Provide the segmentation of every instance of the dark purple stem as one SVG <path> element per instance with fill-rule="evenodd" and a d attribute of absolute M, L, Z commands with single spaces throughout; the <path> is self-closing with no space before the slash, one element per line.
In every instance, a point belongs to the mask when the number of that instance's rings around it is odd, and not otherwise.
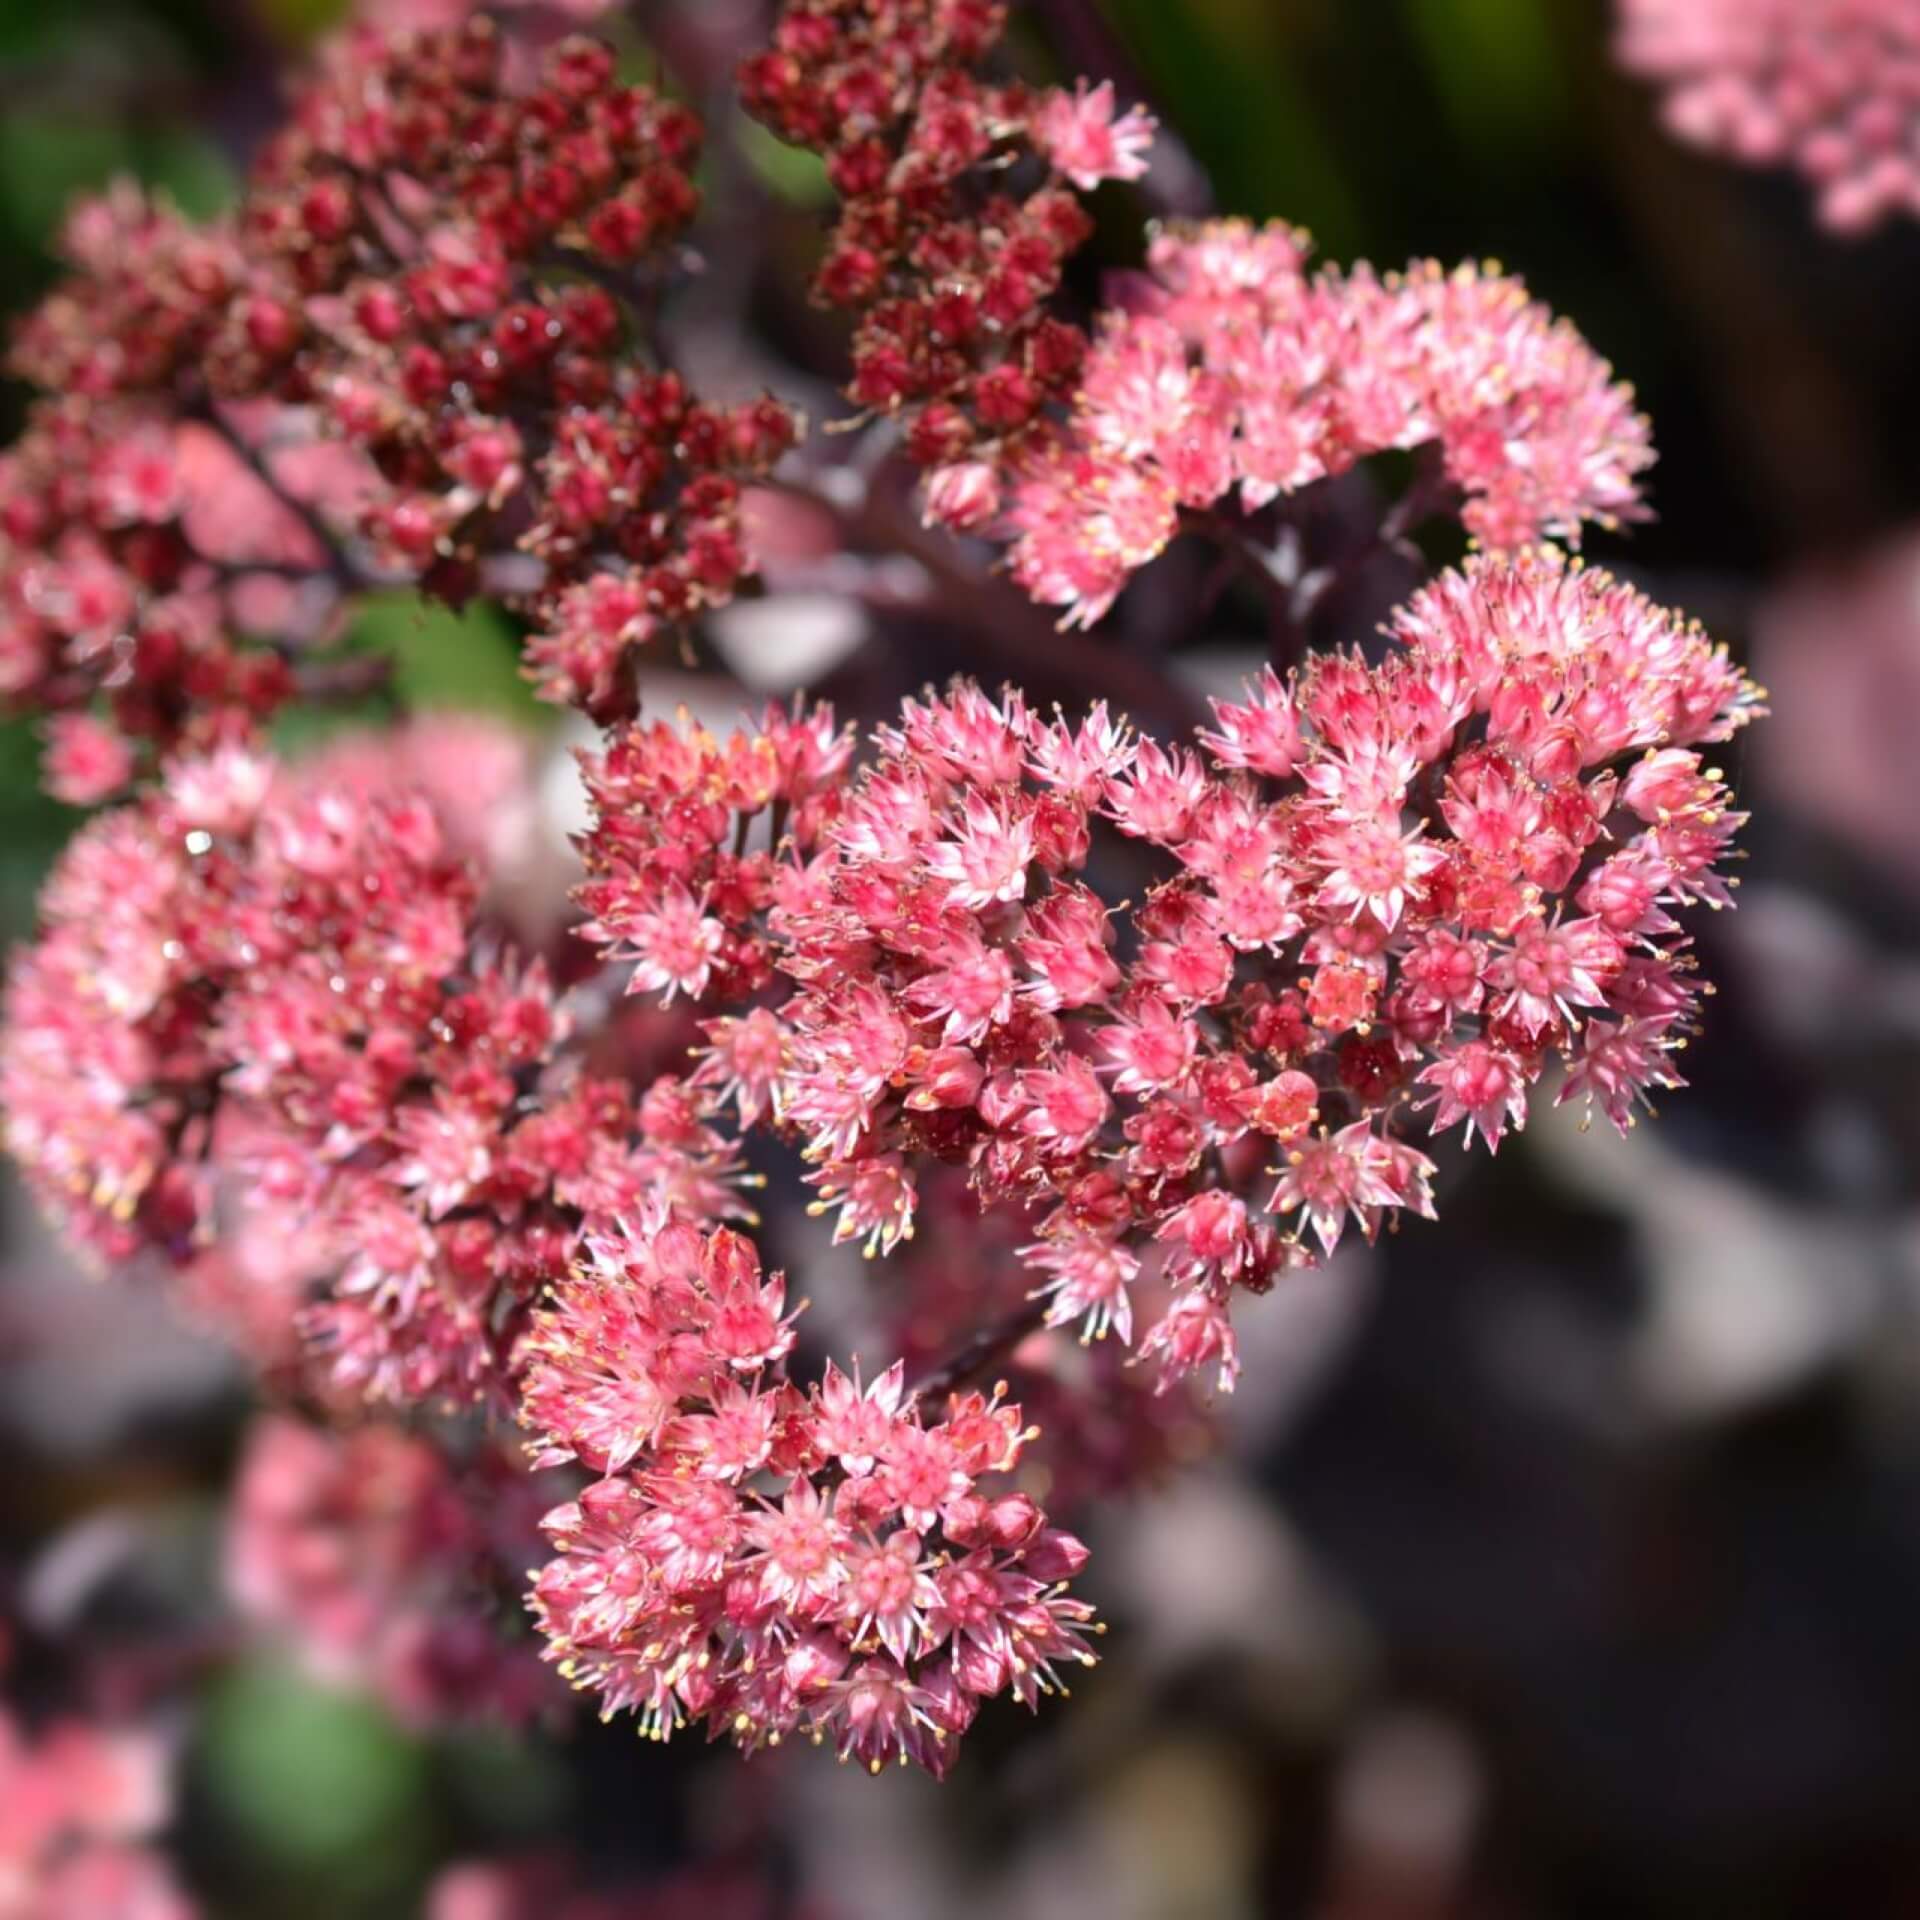
<path fill-rule="evenodd" d="M 1013 1351 L 1044 1323 L 1047 1302 L 1031 1299 L 980 1330 L 909 1385 L 912 1393 L 931 1401 L 953 1391 Z"/>
<path fill-rule="evenodd" d="M 216 431 L 259 482 L 305 527 L 325 554 L 325 562 L 313 572 L 331 577 L 343 592 L 387 583 L 357 562 L 337 533 L 316 508 L 289 492 L 260 451 L 232 429 L 211 397 L 203 393 L 182 409 L 185 417 L 199 421 Z M 242 566 L 232 570 L 242 573 L 261 570 Z"/>

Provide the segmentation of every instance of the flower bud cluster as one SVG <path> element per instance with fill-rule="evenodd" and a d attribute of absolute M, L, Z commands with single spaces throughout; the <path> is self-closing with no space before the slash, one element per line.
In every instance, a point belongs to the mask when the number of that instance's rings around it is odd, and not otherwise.
<path fill-rule="evenodd" d="M 80 215 L 72 247 L 79 270 L 24 326 L 14 352 L 17 370 L 70 401 L 81 431 L 115 454 L 109 471 L 63 502 L 56 524 L 24 507 L 7 516 L 10 545 L 52 547 L 79 499 L 93 528 L 72 563 L 90 560 L 102 526 L 136 532 L 108 544 L 136 588 L 181 570 L 165 461 L 171 418 L 210 414 L 235 431 L 235 410 L 268 404 L 276 437 L 332 437 L 361 456 L 364 486 L 320 515 L 330 534 L 358 544 L 348 569 L 356 578 L 407 579 L 456 605 L 483 588 L 507 600 L 539 630 L 526 662 L 543 695 L 610 717 L 633 712 L 629 650 L 731 597 L 748 564 L 738 511 L 741 480 L 762 473 L 793 443 L 795 416 L 770 399 L 707 407 L 652 361 L 643 336 L 674 247 L 696 208 L 697 122 L 683 106 L 618 80 L 610 48 L 578 36 L 551 48 L 530 85 L 517 82 L 500 30 L 482 14 L 441 32 L 352 31 L 337 41 L 258 163 L 238 211 L 202 232 L 165 210 L 124 198 Z M 136 620 L 140 596 L 120 581 L 109 606 L 88 576 L 28 598 L 51 606 L 39 650 L 62 644 L 76 662 L 109 651 L 141 685 L 171 686 Z M 149 433 L 129 432 L 124 407 L 135 402 L 157 422 Z M 204 703 L 224 693 L 203 668 L 192 691 Z M 319 573 L 327 559 L 314 550 L 285 564 Z M 25 692 L 53 672 L 7 675 Z"/>
<path fill-rule="evenodd" d="M 849 396 L 862 410 L 901 418 L 910 457 L 936 475 L 927 500 L 931 515 L 956 528 L 984 525 L 999 507 L 996 476 L 1050 410 L 1071 396 L 1086 345 L 1084 333 L 1050 311 L 1066 262 L 1092 232 L 1075 190 L 1142 176 L 1154 122 L 1137 106 L 1118 118 L 1111 83 L 1070 93 L 989 82 L 978 73 L 1004 30 L 1006 9 L 995 0 L 789 0 L 769 50 L 744 62 L 739 79 L 745 105 L 784 138 L 823 154 L 843 209 L 814 282 L 821 302 L 859 314 Z M 1038 157 L 1037 181 L 1021 192 L 1016 163 Z"/>

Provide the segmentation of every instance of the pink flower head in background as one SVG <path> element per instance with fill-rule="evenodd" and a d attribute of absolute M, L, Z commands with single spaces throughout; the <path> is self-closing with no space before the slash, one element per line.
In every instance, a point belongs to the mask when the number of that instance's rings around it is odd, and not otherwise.
<path fill-rule="evenodd" d="M 178 1887 L 166 1862 L 150 1844 L 172 1813 L 167 1756 L 158 1738 L 140 1728 L 111 1726 L 72 1717 L 55 1722 L 34 1733 L 0 1711 L 0 1914 L 31 1920 L 196 1920 L 199 1909 Z"/>
<path fill-rule="evenodd" d="M 516 803 L 526 767 L 499 733 L 461 721 L 398 736 L 377 761 L 352 741 L 290 772 L 245 749 L 173 763 L 165 785 L 87 827 L 69 847 L 43 899 L 44 932 L 10 975 L 0 1077 L 10 1146 L 41 1196 L 79 1239 L 113 1260 L 150 1248 L 178 1265 L 197 1261 L 215 1228 L 221 1175 L 246 1174 L 334 1249 L 332 1278 L 302 1315 L 317 1356 L 337 1384 L 385 1400 L 507 1398 L 514 1332 L 540 1283 L 565 1256 L 586 1215 L 630 1207 L 657 1186 L 696 1216 L 730 1212 L 731 1149 L 661 1081 L 644 1092 L 587 1074 L 564 1051 L 567 1022 L 544 966 L 518 961 L 483 914 L 481 860 L 495 851 L 488 815 Z"/>
<path fill-rule="evenodd" d="M 547 1700 L 544 1676 L 526 1641 L 502 1639 L 492 1619 L 501 1592 L 512 1591 L 536 1545 L 542 1488 L 508 1452 L 490 1446 L 458 1464 L 441 1447 L 394 1427 L 370 1423 L 338 1436 L 276 1414 L 253 1423 L 236 1483 L 227 1534 L 227 1586 L 231 1598 L 253 1627 L 288 1641 L 319 1678 L 371 1688 L 401 1720 L 417 1725 L 480 1716 L 521 1719 Z"/>
<path fill-rule="evenodd" d="M 1792 165 L 1814 185 L 1822 221 L 1841 232 L 1861 231 L 1892 215 L 1920 215 L 1920 7 L 1912 0 L 1620 0 L 1618 45 L 1623 64 L 1665 88 L 1664 117 L 1675 134 L 1750 165 Z"/>

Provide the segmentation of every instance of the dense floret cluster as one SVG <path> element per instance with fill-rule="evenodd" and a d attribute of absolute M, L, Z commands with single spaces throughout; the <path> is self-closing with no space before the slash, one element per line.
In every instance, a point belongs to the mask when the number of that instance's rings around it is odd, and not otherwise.
<path fill-rule="evenodd" d="M 843 1235 L 884 1252 L 911 1231 L 922 1166 L 963 1165 L 984 1200 L 1035 1212 L 1030 1259 L 1055 1323 L 1132 1338 L 1134 1283 L 1150 1263 L 1166 1302 L 1141 1341 L 1171 1377 L 1210 1363 L 1229 1381 L 1236 1367 L 1227 1300 L 1338 1244 L 1349 1223 L 1371 1235 L 1399 1209 L 1431 1213 L 1431 1163 L 1406 1135 L 1463 1125 L 1496 1148 L 1552 1059 L 1566 1062 L 1565 1096 L 1593 1097 L 1622 1128 L 1652 1088 L 1677 1084 L 1672 1060 L 1698 1005 L 1676 907 L 1729 899 L 1722 869 L 1741 818 L 1697 748 L 1730 738 L 1758 698 L 1721 650 L 1620 582 L 1542 550 L 1444 575 L 1396 619 L 1397 652 L 1382 668 L 1335 656 L 1282 680 L 1270 672 L 1191 749 L 1158 745 L 1098 708 L 1079 725 L 967 687 L 908 705 L 855 778 L 799 810 L 779 844 L 738 866 L 722 851 L 772 805 L 774 784 L 690 787 L 713 798 L 696 820 L 632 801 L 663 766 L 777 764 L 789 722 L 723 749 L 655 727 L 615 745 L 593 783 L 603 819 L 587 843 L 592 931 L 633 957 L 636 988 L 714 998 L 786 975 L 787 997 L 717 1021 L 701 1082 L 796 1135 Z M 1125 913 L 1087 882 L 1098 836 L 1134 845 L 1123 883 L 1146 893 Z M 824 718 L 801 735 L 817 747 L 834 736 Z"/>
<path fill-rule="evenodd" d="M 1447 271 L 1431 260 L 1381 279 L 1368 269 L 1306 273 L 1307 239 L 1287 226 L 1225 221 L 1158 234 L 1149 250 L 1150 279 L 1127 309 L 1108 315 L 1090 352 L 1065 431 L 1037 440 L 1015 466 L 1011 500 L 1014 574 L 1036 599 L 1063 607 L 1077 624 L 1096 622 L 1134 571 L 1160 553 L 1180 529 L 1180 516 L 1229 502 L 1249 512 L 1386 450 L 1436 446 L 1445 499 L 1457 500 L 1467 533 L 1489 550 L 1512 552 L 1548 536 L 1576 543 L 1586 522 L 1610 525 L 1641 515 L 1638 475 L 1652 460 L 1648 426 L 1627 389 L 1567 322 L 1556 320 L 1514 279 L 1491 268 Z"/>
<path fill-rule="evenodd" d="M 605 1476 L 545 1522 L 559 1554 L 536 1580 L 533 1606 L 568 1679 L 599 1694 L 604 1711 L 634 1710 L 647 1734 L 663 1739 L 690 1717 L 752 1749 L 801 1731 L 872 1769 L 910 1760 L 940 1775 L 983 1698 L 1009 1692 L 1029 1705 L 1059 1687 L 1059 1667 L 1094 1660 L 1085 1635 L 1091 1610 L 1064 1590 L 1087 1556 L 1024 1494 L 993 1484 L 1014 1470 L 1028 1437 L 1020 1407 L 977 1391 L 953 1394 L 936 1420 L 907 1395 L 898 1363 L 868 1384 L 833 1367 L 807 1392 L 785 1377 L 794 1338 L 782 1276 L 765 1274 L 750 1241 L 654 1218 L 640 1232 L 590 1238 L 587 1259 L 538 1320 L 524 1416 L 549 1439 L 543 1462 L 577 1459 Z"/>
<path fill-rule="evenodd" d="M 9 980 L 0 1088 L 12 1151 L 75 1235 L 112 1260 L 149 1248 L 185 1263 L 212 1233 L 221 1169 L 243 1168 L 254 1190 L 311 1220 L 337 1255 L 334 1281 L 303 1315 L 336 1380 L 381 1400 L 505 1399 L 524 1312 L 548 1276 L 565 1266 L 582 1220 L 666 1191 L 697 1216 L 728 1211 L 731 1155 L 672 1080 L 642 1091 L 585 1072 L 563 1049 L 568 1021 L 542 966 L 519 962 L 479 913 L 480 877 L 405 761 L 373 783 L 352 751 L 291 774 L 241 748 L 176 763 L 143 804 L 107 814 L 76 837 L 43 899 L 45 933 Z M 466 801 L 484 816 L 487 796 L 470 786 Z"/>

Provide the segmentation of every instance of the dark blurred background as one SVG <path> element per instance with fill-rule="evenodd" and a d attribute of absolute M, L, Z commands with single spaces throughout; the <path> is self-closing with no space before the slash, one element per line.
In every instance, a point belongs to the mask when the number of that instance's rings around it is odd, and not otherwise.
<path fill-rule="evenodd" d="M 1114 1503 L 1089 1520 L 1110 1659 L 1037 1726 L 997 1713 L 947 1788 L 640 1744 L 608 1730 L 563 1743 L 478 1733 L 425 1742 L 266 1654 L 211 1666 L 180 1729 L 187 1757 L 180 1846 L 215 1913 L 409 1914 L 438 1861 L 563 1837 L 638 1871 L 714 1854 L 751 1862 L 777 1912 L 1162 1920 L 1890 1916 L 1920 1913 L 1920 364 L 1920 226 L 1842 242 L 1818 231 L 1795 181 L 1731 169 L 1672 144 L 1646 91 L 1613 68 L 1603 0 L 1109 0 L 1105 29 L 1226 210 L 1305 224 L 1333 259 L 1492 258 L 1521 273 L 1634 381 L 1656 426 L 1655 523 L 1592 551 L 1731 641 L 1771 688 L 1776 712 L 1734 762 L 1751 825 L 1740 912 L 1703 930 L 1713 1015 L 1659 1121 L 1622 1143 L 1556 1113 L 1459 1178 L 1441 1224 L 1415 1228 L 1247 1315 L 1248 1366 L 1217 1457 L 1182 1481 Z M 218 1503 L 246 1398 L 230 1367 L 141 1294 L 78 1282 L 10 1185 L 0 1226 L 0 1569 L 31 1594 L 136 1567 L 132 1605 L 194 1615 L 211 1585 Z M 211 212 L 275 112 L 278 70 L 339 11 L 327 0 L 0 0 L 0 289 L 17 312 L 51 279 L 50 237 L 70 196 L 131 172 Z M 744 137 L 754 203 L 771 206 L 737 311 L 757 367 L 825 382 L 833 349 L 798 298 L 818 209 L 810 173 Z M 508 713 L 561 744 L 517 692 L 505 630 L 384 607 L 416 699 Z M 36 794 L 33 728 L 0 732 L 0 917 L 11 940 L 75 815 Z M 751 37 L 762 9 L 734 0 L 636 8 L 660 48 Z M 1021 12 L 1020 56 L 1041 73 L 1081 70 L 1086 9 L 1035 3 Z M 1124 199 L 1103 210 L 1102 248 L 1118 263 L 1134 241 Z M 709 244 L 721 280 L 739 228 L 721 219 Z"/>

